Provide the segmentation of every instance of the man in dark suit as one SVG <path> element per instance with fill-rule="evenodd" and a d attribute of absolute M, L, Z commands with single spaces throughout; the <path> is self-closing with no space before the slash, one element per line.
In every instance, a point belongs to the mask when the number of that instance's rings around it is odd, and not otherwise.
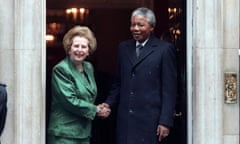
<path fill-rule="evenodd" d="M 156 21 L 154 13 L 150 9 L 142 7 L 134 10 L 131 16 L 131 22 L 130 29 L 132 33 L 133 39 L 122 42 L 119 46 L 117 71 L 116 78 L 106 102 L 102 104 L 106 109 L 110 108 L 117 107 L 117 125 L 116 144 L 157 144 L 164 141 L 164 138 L 168 136 L 170 129 L 173 125 L 173 117 L 175 105 L 175 100 L 177 93 L 177 76 L 176 65 L 175 50 L 172 44 L 162 41 L 154 36 L 153 33 Z M 105 117 L 109 114 L 106 112 Z"/>
<path fill-rule="evenodd" d="M 0 84 L 0 137 L 2 133 L 4 128 L 6 118 L 7 110 L 7 98 L 6 85 L 2 84 Z"/>

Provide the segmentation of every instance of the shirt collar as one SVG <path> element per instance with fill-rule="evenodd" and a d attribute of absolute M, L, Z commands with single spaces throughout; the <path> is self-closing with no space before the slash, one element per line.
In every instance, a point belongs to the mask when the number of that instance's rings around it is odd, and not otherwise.
<path fill-rule="evenodd" d="M 146 39 L 145 41 L 141 43 L 138 41 L 136 41 L 136 45 L 137 47 L 140 43 L 142 46 L 146 46 L 145 45 L 149 39 Z"/>

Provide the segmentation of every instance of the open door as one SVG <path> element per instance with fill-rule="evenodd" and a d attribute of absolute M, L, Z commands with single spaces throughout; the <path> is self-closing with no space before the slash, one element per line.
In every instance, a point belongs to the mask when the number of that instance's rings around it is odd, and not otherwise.
<path fill-rule="evenodd" d="M 65 56 L 65 55 L 62 45 L 62 38 L 66 31 L 75 24 L 86 25 L 92 29 L 96 36 L 98 43 L 97 51 L 89 59 L 93 64 L 95 69 L 97 86 L 98 86 L 98 95 L 96 104 L 101 103 L 105 100 L 107 94 L 110 87 L 115 70 L 117 51 L 117 47 L 120 41 L 122 41 L 131 37 L 129 29 L 130 23 L 130 17 L 132 10 L 137 7 L 126 7 L 124 8 L 112 7 L 108 5 L 99 7 L 93 7 L 88 9 L 88 14 L 84 15 L 84 19 L 76 21 L 73 15 L 66 15 L 66 5 L 72 5 L 70 1 L 61 4 L 59 0 L 47 0 L 47 33 L 51 34 L 56 38 L 52 41 L 47 41 L 47 94 L 46 123 L 48 123 L 48 115 L 51 101 L 50 90 L 51 68 Z M 186 17 L 186 0 L 169 0 L 165 1 L 157 0 L 153 0 L 153 9 L 157 18 L 157 24 L 155 30 L 155 34 L 160 38 L 173 43 L 175 46 L 177 51 L 178 69 L 178 90 L 179 88 L 175 116 L 175 122 L 170 134 L 167 139 L 168 144 L 187 144 L 187 115 L 186 111 L 187 107 L 186 90 Z M 93 127 L 92 144 L 114 144 L 115 126 L 115 114 L 104 120 L 100 119 L 95 119 L 93 122 Z"/>

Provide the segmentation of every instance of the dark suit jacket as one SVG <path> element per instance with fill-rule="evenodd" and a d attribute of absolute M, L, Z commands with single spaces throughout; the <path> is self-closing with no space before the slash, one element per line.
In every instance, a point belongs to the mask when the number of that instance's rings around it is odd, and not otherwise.
<path fill-rule="evenodd" d="M 0 137 L 1 135 L 5 125 L 7 110 L 7 92 L 5 87 L 7 86 L 3 84 L 0 84 Z"/>
<path fill-rule="evenodd" d="M 151 36 L 141 52 L 139 58 L 136 58 L 135 53 L 135 40 L 130 40 L 123 42 L 119 45 L 118 58 L 118 67 L 115 81 L 106 102 L 112 107 L 117 106 L 117 144 L 158 144 L 157 139 L 156 132 L 158 124 L 161 124 L 169 127 L 173 126 L 173 116 L 175 105 L 175 100 L 177 92 L 177 82 L 176 59 L 174 46 L 166 42 L 162 41 L 155 37 Z"/>

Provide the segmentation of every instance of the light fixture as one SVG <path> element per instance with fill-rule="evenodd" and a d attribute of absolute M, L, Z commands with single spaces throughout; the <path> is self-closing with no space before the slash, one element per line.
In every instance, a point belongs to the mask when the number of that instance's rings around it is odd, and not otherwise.
<path fill-rule="evenodd" d="M 47 34 L 46 37 L 46 42 L 48 43 L 49 42 L 53 42 L 55 38 L 54 35 L 50 34 Z"/>
<path fill-rule="evenodd" d="M 66 12 L 65 10 L 67 20 L 72 20 L 74 22 L 81 22 L 81 23 L 85 20 L 89 13 L 89 9 L 81 7 L 82 8 L 70 8 L 66 9 Z"/>
<path fill-rule="evenodd" d="M 182 13 L 182 9 L 177 7 L 169 7 L 168 10 L 169 26 L 169 31 L 173 38 L 172 40 L 174 44 L 175 42 L 175 45 L 180 38 L 181 34 L 181 24 L 179 20 L 179 16 L 180 17 Z"/>

